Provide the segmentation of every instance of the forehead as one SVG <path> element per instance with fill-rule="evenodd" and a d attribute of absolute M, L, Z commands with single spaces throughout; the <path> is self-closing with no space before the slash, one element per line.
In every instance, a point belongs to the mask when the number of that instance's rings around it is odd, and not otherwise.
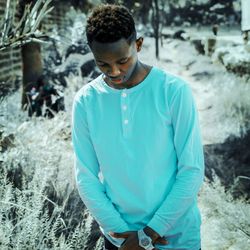
<path fill-rule="evenodd" d="M 123 38 L 115 42 L 109 43 L 103 43 L 95 41 L 92 42 L 91 46 L 91 50 L 96 60 L 104 61 L 109 60 L 117 60 L 124 57 L 131 55 L 133 49 L 134 43 L 132 42 L 130 46 L 127 41 Z"/>

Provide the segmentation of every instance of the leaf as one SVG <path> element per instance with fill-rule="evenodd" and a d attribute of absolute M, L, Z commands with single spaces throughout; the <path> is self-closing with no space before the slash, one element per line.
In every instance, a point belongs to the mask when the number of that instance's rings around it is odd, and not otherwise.
<path fill-rule="evenodd" d="M 30 4 L 25 5 L 24 12 L 22 16 L 20 21 L 15 25 L 16 4 L 16 0 L 14 2 L 14 4 L 10 5 L 10 0 L 7 0 L 5 14 L 4 18 L 1 25 L 2 29 L 0 41 L 0 51 L 5 49 L 9 47 L 13 48 L 14 47 L 20 46 L 31 41 L 39 42 L 40 43 L 44 43 L 43 39 L 47 39 L 48 35 L 43 34 L 40 32 L 38 30 L 39 25 L 46 15 L 53 10 L 53 7 L 47 8 L 52 1 L 52 0 L 45 1 L 43 0 L 38 0 L 33 6 Z"/>

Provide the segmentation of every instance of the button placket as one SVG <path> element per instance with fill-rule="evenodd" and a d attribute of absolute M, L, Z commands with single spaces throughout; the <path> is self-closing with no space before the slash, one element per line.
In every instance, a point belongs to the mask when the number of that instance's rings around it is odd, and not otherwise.
<path fill-rule="evenodd" d="M 128 92 L 127 94 L 124 90 L 121 95 L 121 105 L 122 119 L 122 123 L 123 135 L 126 137 L 128 134 L 129 125 L 129 121 L 128 104 Z"/>

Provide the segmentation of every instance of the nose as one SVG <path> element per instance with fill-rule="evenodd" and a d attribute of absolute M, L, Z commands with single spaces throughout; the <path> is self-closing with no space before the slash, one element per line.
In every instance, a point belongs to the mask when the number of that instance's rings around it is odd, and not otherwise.
<path fill-rule="evenodd" d="M 112 67 L 111 65 L 108 71 L 109 72 L 107 72 L 110 77 L 115 77 L 119 76 L 121 72 L 118 66 L 117 65 L 113 65 Z"/>

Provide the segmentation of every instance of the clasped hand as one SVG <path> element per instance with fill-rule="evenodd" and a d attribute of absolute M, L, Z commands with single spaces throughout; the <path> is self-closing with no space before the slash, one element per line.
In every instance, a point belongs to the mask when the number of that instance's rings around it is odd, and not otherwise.
<path fill-rule="evenodd" d="M 140 247 L 138 238 L 137 231 L 128 231 L 121 233 L 117 233 L 111 232 L 110 235 L 115 238 L 124 238 L 125 240 L 119 249 L 120 250 L 142 250 L 145 248 Z M 153 243 L 153 244 L 158 243 L 156 244 L 161 244 L 165 245 L 169 243 L 168 242 L 164 237 L 158 237 Z M 157 248 L 153 248 L 156 250 L 157 250 Z"/>

